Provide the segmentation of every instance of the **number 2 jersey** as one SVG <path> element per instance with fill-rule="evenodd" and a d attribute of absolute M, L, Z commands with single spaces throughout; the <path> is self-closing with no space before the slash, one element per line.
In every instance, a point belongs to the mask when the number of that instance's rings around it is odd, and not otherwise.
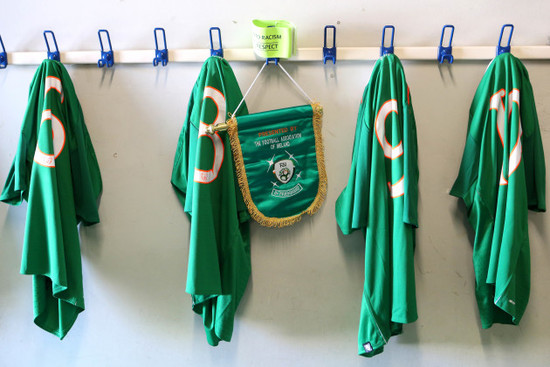
<path fill-rule="evenodd" d="M 489 66 L 477 89 L 471 106 L 466 144 L 459 173 L 450 194 L 463 199 L 468 211 L 468 219 L 474 230 L 473 259 L 476 282 L 476 295 L 482 327 L 489 328 L 493 323 L 518 324 L 527 306 L 530 290 L 530 263 L 527 210 L 545 211 L 545 167 L 543 150 L 533 93 L 527 71 L 522 62 L 508 52 L 496 57 Z"/>

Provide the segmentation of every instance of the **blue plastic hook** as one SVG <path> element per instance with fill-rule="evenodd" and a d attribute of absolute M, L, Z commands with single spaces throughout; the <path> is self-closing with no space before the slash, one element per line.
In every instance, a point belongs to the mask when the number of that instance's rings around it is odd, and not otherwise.
<path fill-rule="evenodd" d="M 392 25 L 385 25 L 383 29 L 382 41 L 380 51 L 380 56 L 383 56 L 387 54 L 393 54 L 394 52 L 394 39 L 395 27 Z M 385 47 L 385 37 L 386 29 L 391 29 L 392 33 L 391 34 L 391 40 L 390 45 L 389 47 Z"/>
<path fill-rule="evenodd" d="M 54 33 L 50 30 L 45 30 L 43 33 L 45 41 L 47 46 L 47 51 L 48 49 L 47 55 L 48 59 L 59 61 L 60 61 L 60 55 L 58 47 Z M 55 47 L 55 51 L 51 51 L 50 48 L 46 34 L 51 34 Z"/>
<path fill-rule="evenodd" d="M 212 27 L 209 29 L 210 37 L 210 52 L 211 56 L 213 56 L 224 57 L 223 50 L 223 48 L 221 38 L 221 31 L 219 27 Z M 215 49 L 214 48 L 213 43 L 213 39 L 212 34 L 214 30 L 218 30 L 218 36 L 219 48 Z"/>
<path fill-rule="evenodd" d="M 2 50 L 0 53 L 0 69 L 4 69 L 6 68 L 8 63 L 7 59 L 7 55 L 1 36 L 0 37 L 0 44 L 2 48 Z"/>
<path fill-rule="evenodd" d="M 511 24 L 505 24 L 501 29 L 499 40 L 497 48 L 497 56 L 503 53 L 509 53 L 511 49 L 510 44 L 512 36 L 514 30 L 514 26 Z M 502 46 L 502 38 L 504 30 L 507 27 L 511 27 L 510 32 L 507 44 L 506 46 Z"/>
<path fill-rule="evenodd" d="M 266 65 L 270 63 L 271 62 L 272 62 L 276 65 L 278 65 L 279 59 L 280 58 L 266 58 Z"/>
<path fill-rule="evenodd" d="M 161 62 L 162 66 L 166 66 L 168 62 L 168 53 L 166 41 L 165 31 L 163 28 L 157 27 L 158 28 L 154 28 L 155 50 L 155 57 L 153 60 L 153 65 L 156 66 Z M 161 31 L 162 33 L 163 38 L 164 42 L 164 47 L 163 49 L 159 49 L 158 45 L 157 36 L 157 31 Z"/>
<path fill-rule="evenodd" d="M 278 65 L 279 61 L 279 58 L 266 58 L 266 65 L 267 65 L 271 62 L 275 63 L 274 64 L 274 65 Z M 269 25 L 268 28 L 271 27 L 276 27 L 273 25 Z"/>
<path fill-rule="evenodd" d="M 326 64 L 327 60 L 332 60 L 333 64 L 337 63 L 336 62 L 336 27 L 333 25 L 328 25 L 324 27 L 324 36 L 323 57 L 323 63 Z M 327 47 L 327 34 L 328 29 L 332 29 L 333 31 L 333 40 L 332 47 Z"/>
<path fill-rule="evenodd" d="M 439 63 L 443 63 L 446 59 L 451 65 L 454 60 L 452 53 L 452 43 L 454 32 L 454 25 L 445 25 L 442 30 L 440 42 L 438 49 L 438 55 L 437 59 Z M 448 46 L 443 47 L 443 42 L 446 29 L 451 29 L 450 37 L 449 39 Z"/>
<path fill-rule="evenodd" d="M 101 57 L 98 61 L 98 67 L 101 68 L 106 65 L 109 68 L 113 66 L 114 64 L 114 57 L 110 38 L 109 33 L 108 31 L 104 29 L 99 29 L 98 34 L 101 50 Z M 101 35 L 103 33 L 105 33 L 108 41 L 109 49 L 108 51 L 105 51 L 104 48 Z"/>

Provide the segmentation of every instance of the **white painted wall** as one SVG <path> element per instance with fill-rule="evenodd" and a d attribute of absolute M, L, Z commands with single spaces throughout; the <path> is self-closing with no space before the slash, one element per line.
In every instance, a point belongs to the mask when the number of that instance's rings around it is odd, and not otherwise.
<path fill-rule="evenodd" d="M 420 174 L 420 228 L 417 233 L 416 271 L 419 321 L 406 327 L 403 335 L 392 338 L 384 353 L 370 360 L 356 356 L 356 341 L 363 275 L 363 239 L 359 233 L 344 238 L 334 220 L 334 202 L 347 181 L 356 117 L 360 99 L 374 62 L 338 62 L 335 67 L 314 63 L 285 63 L 288 70 L 306 91 L 325 106 L 324 134 L 329 185 L 328 199 L 318 214 L 290 228 L 275 230 L 252 225 L 252 278 L 237 315 L 233 341 L 214 348 L 207 345 L 199 316 L 193 315 L 189 296 L 185 292 L 189 223 L 169 184 L 172 162 L 190 92 L 201 64 L 169 64 L 165 69 L 147 65 L 118 65 L 110 72 L 91 66 L 68 66 L 80 100 L 100 164 L 104 182 L 100 225 L 81 230 L 86 308 L 63 342 L 38 328 L 32 322 L 31 278 L 19 274 L 26 208 L 0 205 L 0 366 L 7 366 L 275 366 L 506 366 L 547 366 L 550 362 L 550 291 L 549 214 L 531 214 L 532 288 L 530 303 L 520 326 L 497 326 L 481 331 L 475 302 L 471 253 L 471 235 L 462 206 L 447 193 L 457 174 L 464 144 L 469 105 L 487 63 L 462 61 L 440 70 L 435 62 L 404 62 L 417 119 Z M 97 29 L 109 28 L 115 49 L 145 49 L 153 47 L 152 28 L 165 26 L 169 48 L 207 48 L 209 26 L 220 26 L 225 48 L 250 48 L 250 19 L 287 19 L 296 23 L 299 47 L 320 47 L 324 25 L 338 23 L 338 46 L 377 46 L 383 24 L 396 25 L 396 46 L 431 46 L 438 43 L 443 23 L 455 24 L 455 45 L 495 45 L 502 23 L 515 23 L 514 45 L 541 45 L 547 43 L 550 3 L 542 0 L 523 3 L 507 0 L 445 2 L 435 1 L 281 1 L 269 3 L 249 0 L 186 2 L 172 0 L 163 2 L 98 0 L 86 2 L 21 0 L 2 4 L 0 32 L 8 51 L 44 51 L 42 30 L 54 29 L 61 51 L 98 49 Z M 36 66 L 12 66 L 0 71 L 0 183 L 4 183 L 15 152 L 30 82 Z M 304 103 L 283 74 L 270 67 L 247 102 L 252 112 Z M 533 83 L 546 153 L 550 152 L 550 61 L 526 62 Z M 254 63 L 232 63 L 242 89 L 247 88 L 261 65 Z"/>

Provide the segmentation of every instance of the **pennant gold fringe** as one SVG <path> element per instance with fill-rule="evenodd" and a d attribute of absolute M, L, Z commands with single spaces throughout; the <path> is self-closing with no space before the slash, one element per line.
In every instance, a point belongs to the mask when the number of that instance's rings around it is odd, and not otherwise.
<path fill-rule="evenodd" d="M 259 211 L 252 199 L 250 192 L 244 164 L 240 141 L 238 135 L 237 119 L 233 116 L 227 123 L 238 182 L 243 196 L 244 201 L 252 218 L 262 226 L 273 227 L 279 228 L 291 225 L 301 220 L 304 213 L 311 215 L 315 214 L 320 208 L 326 197 L 327 191 L 327 177 L 325 168 L 324 149 L 322 138 L 322 119 L 323 111 L 322 106 L 318 103 L 313 103 L 311 106 L 313 110 L 313 124 L 315 140 L 316 155 L 319 178 L 319 183 L 317 195 L 309 207 L 299 214 L 282 218 L 272 217 L 268 217 Z"/>

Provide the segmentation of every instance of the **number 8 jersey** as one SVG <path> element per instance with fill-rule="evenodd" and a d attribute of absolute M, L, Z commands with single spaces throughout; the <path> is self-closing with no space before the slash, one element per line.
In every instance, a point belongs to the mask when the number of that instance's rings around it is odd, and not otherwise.
<path fill-rule="evenodd" d="M 545 211 L 545 170 L 544 155 L 532 89 L 527 72 L 521 61 L 508 52 L 496 57 L 489 66 L 477 90 L 471 105 L 467 139 L 459 173 L 450 194 L 462 198 L 467 208 L 469 221 L 474 229 L 473 260 L 476 279 L 476 296 L 483 328 L 490 328 L 493 323 L 518 324 L 526 308 L 530 290 L 530 262 L 527 210 Z"/>
<path fill-rule="evenodd" d="M 231 341 L 235 313 L 246 288 L 251 271 L 249 228 L 249 216 L 236 179 L 228 133 L 224 131 L 211 134 L 207 133 L 207 127 L 225 122 L 228 112 L 234 111 L 242 97 L 236 78 L 228 62 L 220 57 L 210 57 L 205 61 L 191 94 L 186 117 L 179 139 L 173 167 L 171 182 L 176 193 L 191 221 L 187 283 L 186 290 L 192 297 L 192 310 L 202 316 L 208 343 L 216 347 L 221 340 Z M 239 113 L 248 114 L 244 103 Z"/>

